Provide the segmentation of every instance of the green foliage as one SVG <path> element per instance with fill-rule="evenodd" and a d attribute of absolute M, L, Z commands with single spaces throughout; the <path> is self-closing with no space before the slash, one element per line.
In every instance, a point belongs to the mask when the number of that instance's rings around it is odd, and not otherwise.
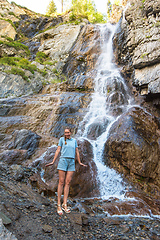
<path fill-rule="evenodd" d="M 56 68 L 54 68 L 52 69 L 53 73 L 57 74 L 58 72 Z"/>
<path fill-rule="evenodd" d="M 53 0 L 51 0 L 47 8 L 46 13 L 46 14 L 50 16 L 51 14 L 56 12 L 57 9 L 55 4 Z"/>
<path fill-rule="evenodd" d="M 4 58 L 0 58 L 0 64 L 5 65 L 14 66 L 18 66 L 16 67 L 22 68 L 26 70 L 29 70 L 33 75 L 35 70 L 36 72 L 37 68 L 36 65 L 31 64 L 27 59 L 19 57 L 2 57 Z"/>
<path fill-rule="evenodd" d="M 47 71 L 46 70 L 42 70 L 38 69 L 38 72 L 42 74 L 43 78 L 44 77 L 47 75 Z"/>
<path fill-rule="evenodd" d="M 72 5 L 70 17 L 70 21 L 80 20 L 84 18 L 88 19 L 90 23 L 100 23 L 105 22 L 105 16 L 97 11 L 96 7 L 93 1 L 89 0 L 72 0 Z"/>
<path fill-rule="evenodd" d="M 27 59 L 23 58 L 24 59 L 21 59 L 17 65 L 22 68 L 26 70 L 28 70 L 33 74 L 35 73 L 33 72 L 37 70 L 37 69 L 36 65 L 32 64 L 30 64 L 30 63 Z"/>
<path fill-rule="evenodd" d="M 110 0 L 108 0 L 107 5 L 107 14 L 108 20 L 110 18 L 112 11 L 112 5 Z"/>
<path fill-rule="evenodd" d="M 0 39 L 0 44 L 3 44 L 9 47 L 13 47 L 18 50 L 23 49 L 24 49 L 26 54 L 28 55 L 26 56 L 30 56 L 30 52 L 28 46 L 25 45 L 17 41 L 15 41 L 11 38 L 8 37 L 4 37 L 7 39 L 3 41 L 1 40 Z"/>
<path fill-rule="evenodd" d="M 16 17 L 16 15 L 12 12 L 8 12 L 9 15 L 12 15 Z"/>
<path fill-rule="evenodd" d="M 29 81 L 27 76 L 26 76 L 24 71 L 23 70 L 16 67 L 12 67 L 12 69 L 11 70 L 7 70 L 6 73 L 15 74 L 16 75 L 20 75 L 24 80 Z"/>
<path fill-rule="evenodd" d="M 53 84 L 57 83 L 61 83 L 61 79 L 52 79 L 51 82 Z"/>
<path fill-rule="evenodd" d="M 54 62 L 46 61 L 44 61 L 43 64 L 46 65 L 50 65 L 50 66 L 54 65 Z"/>
<path fill-rule="evenodd" d="M 43 63 L 50 60 L 50 58 L 43 52 L 37 52 L 35 60 L 36 61 L 42 64 L 45 64 Z"/>
<path fill-rule="evenodd" d="M 118 6 L 122 4 L 121 3 L 120 0 L 114 0 L 114 4 Z"/>
<path fill-rule="evenodd" d="M 4 58 L 0 58 L 0 64 L 4 65 L 15 66 L 17 65 L 17 61 L 21 58 L 9 57 L 2 57 Z"/>

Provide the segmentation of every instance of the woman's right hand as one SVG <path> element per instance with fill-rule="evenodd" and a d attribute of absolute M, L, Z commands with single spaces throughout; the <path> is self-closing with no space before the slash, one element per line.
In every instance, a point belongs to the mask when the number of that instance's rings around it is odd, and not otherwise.
<path fill-rule="evenodd" d="M 45 167 L 47 167 L 54 164 L 53 162 L 50 163 L 45 165 Z"/>

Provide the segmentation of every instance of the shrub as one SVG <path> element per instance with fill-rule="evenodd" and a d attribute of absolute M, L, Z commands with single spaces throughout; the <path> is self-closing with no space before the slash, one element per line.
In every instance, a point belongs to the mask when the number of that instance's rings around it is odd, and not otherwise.
<path fill-rule="evenodd" d="M 61 80 L 59 79 L 52 79 L 51 82 L 53 84 L 57 83 L 61 83 Z"/>
<path fill-rule="evenodd" d="M 0 64 L 5 65 L 7 65 L 16 66 L 17 64 L 16 58 L 12 57 L 2 57 L 4 58 L 0 58 Z"/>
<path fill-rule="evenodd" d="M 11 74 L 20 75 L 24 80 L 29 81 L 27 76 L 26 76 L 24 71 L 23 70 L 16 67 L 12 67 L 12 69 L 11 70 L 7 70 L 6 72 Z"/>
<path fill-rule="evenodd" d="M 50 65 L 51 66 L 55 64 L 54 62 L 46 61 L 42 63 L 45 65 Z"/>
<path fill-rule="evenodd" d="M 53 73 L 57 74 L 58 72 L 59 71 L 55 68 L 53 68 L 52 71 Z"/>
<path fill-rule="evenodd" d="M 26 56 L 30 56 L 30 51 L 28 47 L 28 46 L 25 45 L 17 41 L 15 41 L 11 38 L 3 36 L 4 37 L 7 39 L 4 41 L 1 40 L 0 43 L 1 44 L 5 45 L 9 47 L 13 47 L 17 50 L 24 49 L 26 54 L 28 55 Z M 9 41 L 6 41 L 7 40 Z"/>
<path fill-rule="evenodd" d="M 45 70 L 40 70 L 39 68 L 38 72 L 42 74 L 43 78 L 44 77 L 47 75 L 47 71 Z"/>
<path fill-rule="evenodd" d="M 26 70 L 29 70 L 33 75 L 35 70 L 36 72 L 37 68 L 36 65 L 32 64 L 28 61 L 28 59 L 17 57 L 2 57 L 4 58 L 0 58 L 0 64 L 5 65 L 14 66 L 18 66 L 16 67 L 22 68 Z"/>
<path fill-rule="evenodd" d="M 37 70 L 37 69 L 36 65 L 29 64 L 31 63 L 28 61 L 29 60 L 24 58 L 20 60 L 18 64 L 18 66 L 26 70 L 28 70 L 33 74 L 35 73 L 33 72 Z"/>
<path fill-rule="evenodd" d="M 36 61 L 42 64 L 46 61 L 49 60 L 48 56 L 43 52 L 37 52 L 35 60 Z"/>

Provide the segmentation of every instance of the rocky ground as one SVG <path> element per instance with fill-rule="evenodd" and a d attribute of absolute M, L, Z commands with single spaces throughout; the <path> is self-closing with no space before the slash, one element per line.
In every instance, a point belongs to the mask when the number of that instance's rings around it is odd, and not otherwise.
<path fill-rule="evenodd" d="M 25 175 L 22 181 L 15 180 L 16 178 L 12 173 L 11 168 L 1 164 L 0 179 L 0 192 L 1 190 L 0 198 L 0 215 L 6 228 L 15 235 L 10 236 L 6 239 L 30 239 L 42 240 L 57 239 L 57 240 L 64 239 L 130 239 L 159 239 L 160 235 L 160 219 L 155 217 L 150 218 L 129 216 L 109 216 L 103 211 L 102 206 L 104 202 L 97 199 L 84 200 L 84 201 L 76 199 L 69 199 L 68 203 L 72 207 L 72 211 L 69 215 L 64 213 L 61 217 L 56 212 L 56 196 L 49 197 L 40 195 L 37 190 L 33 190 L 28 181 L 29 176 L 33 174 L 33 169 L 25 168 Z M 4 229 L 2 223 L 0 223 L 0 234 L 2 240 L 7 238 L 7 234 Z"/>

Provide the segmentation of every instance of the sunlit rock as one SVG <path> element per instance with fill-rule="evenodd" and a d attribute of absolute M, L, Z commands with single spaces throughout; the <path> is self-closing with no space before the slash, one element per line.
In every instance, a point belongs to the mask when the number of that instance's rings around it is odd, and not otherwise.
<path fill-rule="evenodd" d="M 4 20 L 0 20 L 0 36 L 3 35 L 3 36 L 7 36 L 13 39 L 14 40 L 17 33 L 16 32 L 13 26 L 9 22 Z M 0 37 L 1 40 L 4 40 L 4 38 Z"/>

